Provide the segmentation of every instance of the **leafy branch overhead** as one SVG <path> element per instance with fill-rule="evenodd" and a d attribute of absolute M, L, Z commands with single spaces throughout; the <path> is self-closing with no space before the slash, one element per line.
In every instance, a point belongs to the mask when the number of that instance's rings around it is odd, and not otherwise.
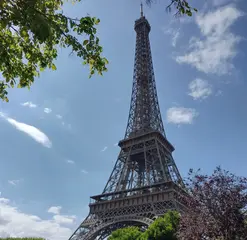
<path fill-rule="evenodd" d="M 17 86 L 20 88 L 30 88 L 36 77 L 40 76 L 40 72 L 47 68 L 57 70 L 54 62 L 58 54 L 57 47 L 70 48 L 79 57 L 83 59 L 83 63 L 90 66 L 90 77 L 97 72 L 101 75 L 107 70 L 106 66 L 108 62 L 106 58 L 102 57 L 102 48 L 99 44 L 99 39 L 96 35 L 97 33 L 96 26 L 101 21 L 94 17 L 87 16 L 79 19 L 70 17 L 63 14 L 62 7 L 65 1 L 69 1 L 73 3 L 80 2 L 82 0 L 0 0 L 0 75 L 0 98 L 7 101 L 8 88 Z M 173 6 L 177 9 L 179 14 L 186 14 L 191 16 L 193 9 L 188 4 L 186 0 L 167 0 L 171 1 L 167 9 L 169 9 Z M 146 4 L 151 4 L 154 0 L 146 0 Z M 78 38 L 82 35 L 84 40 Z"/>
<path fill-rule="evenodd" d="M 176 10 L 176 14 L 174 15 L 178 16 L 185 15 L 192 16 L 193 12 L 197 12 L 197 9 L 190 6 L 187 0 L 167 0 L 171 2 L 170 3 L 166 8 L 169 13 L 174 7 Z M 149 5 L 155 1 L 153 0 L 146 0 L 146 3 Z"/>
<path fill-rule="evenodd" d="M 29 88 L 34 81 L 35 77 L 39 76 L 41 71 L 47 68 L 57 70 L 54 62 L 58 54 L 58 46 L 65 48 L 70 47 L 77 56 L 83 59 L 83 63 L 89 65 L 90 69 L 90 76 L 97 72 L 101 75 L 106 70 L 107 60 L 101 56 L 102 48 L 99 44 L 99 39 L 96 35 L 97 31 L 95 26 L 101 21 L 96 18 L 87 16 L 80 19 L 75 19 L 64 15 L 61 9 L 65 0 L 0 0 L 0 71 L 2 75 L 0 79 L 0 96 L 3 100 L 8 101 L 7 94 L 7 88 L 17 86 L 21 88 L 25 87 Z M 85 40 L 83 42 L 78 39 L 78 35 L 83 35 Z M 72 2 L 79 2 L 82 0 L 75 0 Z"/>

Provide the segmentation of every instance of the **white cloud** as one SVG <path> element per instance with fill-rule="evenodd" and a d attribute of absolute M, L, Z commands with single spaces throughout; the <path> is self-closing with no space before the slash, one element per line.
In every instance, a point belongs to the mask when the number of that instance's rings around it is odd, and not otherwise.
<path fill-rule="evenodd" d="M 181 124 L 192 124 L 195 117 L 199 115 L 198 114 L 196 110 L 191 108 L 177 107 L 172 107 L 167 110 L 167 119 L 168 123 Z"/>
<path fill-rule="evenodd" d="M 35 127 L 21 122 L 19 122 L 14 119 L 8 117 L 3 113 L 0 112 L 0 116 L 3 118 L 19 131 L 23 132 L 32 138 L 39 143 L 40 143 L 44 146 L 50 148 L 52 145 L 52 143 L 46 135 L 42 131 Z"/>
<path fill-rule="evenodd" d="M 194 80 L 190 82 L 189 87 L 190 93 L 189 91 L 188 95 L 192 96 L 194 100 L 203 99 L 207 98 L 208 96 L 212 94 L 212 86 L 205 80 L 197 78 L 197 79 Z"/>
<path fill-rule="evenodd" d="M 88 174 L 89 173 L 85 170 L 83 169 L 80 171 L 84 174 Z"/>
<path fill-rule="evenodd" d="M 0 198 L 0 204 L 9 204 L 10 200 L 9 202 L 9 199 L 4 198 Z"/>
<path fill-rule="evenodd" d="M 8 183 L 14 186 L 18 185 L 19 184 L 21 180 L 8 180 Z"/>
<path fill-rule="evenodd" d="M 180 30 L 179 28 L 177 29 L 172 28 L 174 27 L 170 27 L 166 29 L 164 29 L 164 33 L 171 36 L 171 43 L 173 47 L 176 47 L 177 41 L 180 35 Z"/>
<path fill-rule="evenodd" d="M 108 147 L 106 146 L 100 151 L 102 152 L 106 151 Z"/>
<path fill-rule="evenodd" d="M 175 47 L 176 47 L 176 45 L 178 38 L 180 34 L 180 33 L 178 30 L 177 33 L 176 31 L 172 37 L 172 46 Z"/>
<path fill-rule="evenodd" d="M 44 108 L 44 112 L 48 114 L 52 112 L 52 109 L 48 108 Z"/>
<path fill-rule="evenodd" d="M 114 144 L 114 146 L 118 146 L 118 142 Z"/>
<path fill-rule="evenodd" d="M 9 200 L 10 199 L 0 198 L 0 207 L 1 211 L 0 218 L 0 238 L 3 237 L 41 237 L 48 240 L 66 240 L 70 237 L 73 232 L 72 228 L 73 229 L 76 227 L 75 222 L 76 216 L 59 215 L 59 214 L 53 216 L 53 218 L 49 220 L 44 220 L 39 217 L 35 215 L 27 214 L 19 210 L 16 206 L 12 206 Z M 70 227 L 66 226 L 70 224 Z"/>
<path fill-rule="evenodd" d="M 26 103 L 21 103 L 22 106 L 25 106 L 31 108 L 36 108 L 37 106 L 37 105 L 31 102 L 24 102 Z"/>
<path fill-rule="evenodd" d="M 61 206 L 54 206 L 50 207 L 47 211 L 49 213 L 58 214 L 56 215 L 60 214 L 60 212 L 62 208 Z"/>
<path fill-rule="evenodd" d="M 219 75 L 227 74 L 231 72 L 234 67 L 232 60 L 237 54 L 236 44 L 242 39 L 240 37 L 233 34 L 230 30 L 230 28 L 237 19 L 244 15 L 237 8 L 232 5 L 228 5 L 228 6 L 216 9 L 215 11 L 204 14 L 196 15 L 196 23 L 200 29 L 201 33 L 203 37 L 199 38 L 192 37 L 189 44 L 189 52 L 183 56 L 178 56 L 175 60 L 179 63 L 185 63 L 190 65 L 194 67 L 199 71 L 206 73 L 211 73 Z"/>
<path fill-rule="evenodd" d="M 65 161 L 70 164 L 74 164 L 75 162 L 72 160 L 69 159 Z"/>
<path fill-rule="evenodd" d="M 71 225 L 72 224 L 75 222 L 76 216 L 60 215 L 54 215 L 53 218 L 54 219 L 56 223 L 61 224 Z"/>
<path fill-rule="evenodd" d="M 58 119 L 62 119 L 62 116 L 58 114 L 56 114 L 56 116 Z"/>

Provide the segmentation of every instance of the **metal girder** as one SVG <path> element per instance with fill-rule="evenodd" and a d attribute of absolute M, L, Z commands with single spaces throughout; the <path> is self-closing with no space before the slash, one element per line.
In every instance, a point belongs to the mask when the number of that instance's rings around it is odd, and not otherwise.
<path fill-rule="evenodd" d="M 135 22 L 136 38 L 135 60 L 134 69 L 134 73 L 132 91 L 130 109 L 129 114 L 129 118 L 125 135 L 125 138 L 145 133 L 151 131 L 159 131 L 165 138 L 165 133 L 162 121 L 159 107 L 154 74 L 153 67 L 150 44 L 149 39 L 150 26 L 147 20 L 143 17 Z"/>
<path fill-rule="evenodd" d="M 185 207 L 180 201 L 180 196 L 183 192 L 182 188 L 173 182 L 165 182 L 149 186 L 123 191 L 110 193 L 92 197 L 95 201 L 90 204 L 90 212 L 87 218 L 82 223 L 69 240 L 77 240 L 81 239 L 86 240 L 103 239 L 111 234 L 111 232 L 119 228 L 135 225 L 144 230 L 159 216 L 163 215 L 168 210 L 176 209 L 180 211 L 184 211 Z"/>
<path fill-rule="evenodd" d="M 112 172 L 101 195 L 91 197 L 92 201 L 94 202 L 90 203 L 90 213 L 70 238 L 69 240 L 92 240 L 96 239 L 103 240 L 115 230 L 121 228 L 134 225 L 144 230 L 159 216 L 163 215 L 168 209 L 176 209 L 182 212 L 185 207 L 178 196 L 184 193 L 184 184 L 176 165 L 172 155 L 174 148 L 169 142 L 166 137 L 160 112 L 155 82 L 149 38 L 149 33 L 151 28 L 145 17 L 141 16 L 135 23 L 136 39 L 135 59 L 133 83 L 129 116 L 125 136 L 119 143 L 121 149 Z"/>

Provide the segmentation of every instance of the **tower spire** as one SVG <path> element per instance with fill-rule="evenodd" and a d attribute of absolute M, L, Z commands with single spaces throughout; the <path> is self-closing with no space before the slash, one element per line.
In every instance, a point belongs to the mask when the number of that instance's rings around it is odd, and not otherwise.
<path fill-rule="evenodd" d="M 157 217 L 162 216 L 170 209 L 175 209 L 179 211 L 185 211 L 185 207 L 183 200 L 180 196 L 185 193 L 183 188 L 185 187 L 172 155 L 174 148 L 166 138 L 159 107 L 153 68 L 149 35 L 151 27 L 147 20 L 143 15 L 143 7 L 141 3 L 141 17 L 135 21 L 136 41 L 136 48 L 134 70 L 133 83 L 129 116 L 125 137 L 118 144 L 121 149 L 114 167 L 102 194 L 91 197 L 90 206 L 90 211 L 87 217 L 78 227 L 69 240 L 102 240 L 109 236 L 114 230 L 130 226 L 136 226 L 143 230 L 147 228 Z"/>
<path fill-rule="evenodd" d="M 143 17 L 143 5 L 141 1 L 140 7 L 141 17 Z"/>

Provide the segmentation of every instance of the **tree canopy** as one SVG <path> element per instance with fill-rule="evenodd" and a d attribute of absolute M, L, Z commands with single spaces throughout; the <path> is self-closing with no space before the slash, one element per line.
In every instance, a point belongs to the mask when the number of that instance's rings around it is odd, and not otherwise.
<path fill-rule="evenodd" d="M 162 217 L 157 218 L 151 225 L 150 225 L 146 231 L 142 233 L 138 228 L 139 227 L 129 227 L 117 230 L 112 233 L 112 235 L 107 239 L 112 240 L 165 240 L 177 240 L 176 235 L 177 230 L 179 223 L 180 216 L 179 215 L 176 211 L 169 211 Z"/>
<path fill-rule="evenodd" d="M 156 219 L 148 228 L 143 234 L 144 239 L 147 240 L 177 240 L 176 234 L 178 229 L 180 216 L 179 217 L 179 213 L 175 211 L 168 211 L 164 216 Z"/>
<path fill-rule="evenodd" d="M 133 227 L 130 227 L 119 229 L 113 232 L 109 238 L 107 239 L 112 240 L 136 240 L 140 239 L 142 233 L 140 231 L 138 227 L 131 226 Z"/>
<path fill-rule="evenodd" d="M 201 240 L 202 239 L 218 239 L 222 240 L 245 239 L 247 235 L 246 217 L 245 212 L 247 208 L 247 178 L 242 177 L 238 177 L 233 174 L 218 167 L 212 175 L 205 175 L 198 172 L 190 171 L 190 174 L 186 184 L 189 193 L 191 197 L 184 199 L 189 207 L 188 211 L 182 215 L 180 222 L 179 233 L 178 235 L 183 239 Z"/>
<path fill-rule="evenodd" d="M 8 101 L 7 92 L 7 87 L 14 87 L 17 82 L 18 87 L 30 87 L 36 77 L 46 68 L 56 69 L 54 62 L 58 54 L 57 47 L 70 47 L 72 51 L 79 57 L 83 59 L 83 63 L 90 65 L 90 76 L 96 72 L 102 74 L 106 69 L 107 60 L 101 54 L 103 49 L 99 44 L 99 39 L 96 35 L 96 25 L 101 21 L 94 17 L 87 16 L 77 19 L 64 15 L 62 9 L 65 0 L 0 0 L 0 71 L 2 74 L 0 81 L 0 96 L 3 100 Z M 83 34 L 84 38 L 83 40 L 78 37 Z M 75 0 L 76 3 L 82 0 Z"/>
<path fill-rule="evenodd" d="M 82 0 L 0 0 L 0 94 L 0 98 L 5 101 L 9 101 L 7 96 L 9 87 L 29 88 L 44 69 L 49 68 L 56 71 L 56 66 L 54 62 L 58 55 L 58 47 L 66 48 L 70 48 L 73 53 L 83 60 L 83 64 L 89 65 L 90 70 L 89 77 L 96 73 L 102 74 L 107 68 L 108 60 L 102 56 L 103 49 L 99 42 L 96 26 L 101 21 L 95 17 L 85 16 L 78 19 L 74 17 L 67 16 L 63 13 L 62 9 L 64 2 L 69 2 L 78 3 Z M 166 0 L 169 4 L 167 8 L 169 9 L 173 6 L 177 9 L 177 13 L 191 16 L 195 9 L 191 8 L 186 0 Z M 146 0 L 146 4 L 151 4 L 154 0 Z"/>

